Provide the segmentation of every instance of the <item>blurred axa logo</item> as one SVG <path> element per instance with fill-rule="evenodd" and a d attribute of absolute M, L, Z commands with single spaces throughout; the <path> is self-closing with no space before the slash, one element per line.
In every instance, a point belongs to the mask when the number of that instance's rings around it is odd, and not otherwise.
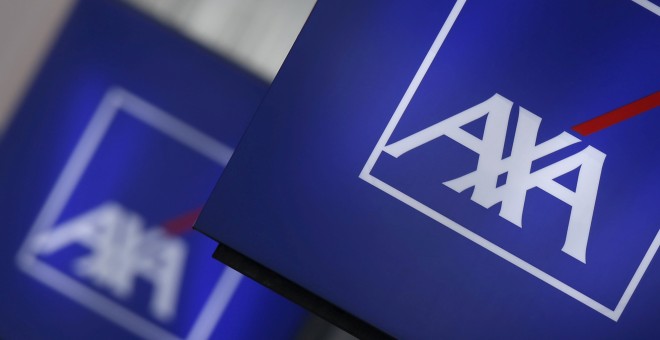
<path fill-rule="evenodd" d="M 203 236 L 190 231 L 201 206 L 231 154 L 232 148 L 182 119 L 121 88 L 110 88 L 102 96 L 40 211 L 18 255 L 18 264 L 24 272 L 63 295 L 143 338 L 204 338 L 211 335 L 240 283 L 241 275 L 208 258 L 215 245 Z"/>
<path fill-rule="evenodd" d="M 39 255 L 47 256 L 73 245 L 78 245 L 88 249 L 89 253 L 85 254 L 74 260 L 73 267 L 75 272 L 79 277 L 87 279 L 95 286 L 107 290 L 118 298 L 126 300 L 133 296 L 136 279 L 140 278 L 150 283 L 153 288 L 150 299 L 149 308 L 154 317 L 163 321 L 171 320 L 176 312 L 183 271 L 188 249 L 186 243 L 181 239 L 168 234 L 159 226 L 147 226 L 144 219 L 137 213 L 129 210 L 114 202 L 110 201 L 81 215 L 69 220 L 38 237 L 36 242 Z"/>

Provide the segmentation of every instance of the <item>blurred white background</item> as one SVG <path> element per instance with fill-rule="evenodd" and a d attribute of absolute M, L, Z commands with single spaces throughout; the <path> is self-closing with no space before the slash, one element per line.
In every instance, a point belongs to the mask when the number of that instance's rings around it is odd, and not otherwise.
<path fill-rule="evenodd" d="M 132 4 L 205 46 L 232 60 L 270 83 L 275 76 L 317 0 L 123 0 Z M 13 110 L 41 61 L 75 1 L 71 0 L 0 0 L 0 136 L 6 127 Z"/>

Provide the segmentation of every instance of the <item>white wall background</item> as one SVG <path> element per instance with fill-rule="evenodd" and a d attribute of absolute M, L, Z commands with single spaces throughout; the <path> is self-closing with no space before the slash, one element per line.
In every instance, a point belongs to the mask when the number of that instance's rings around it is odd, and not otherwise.
<path fill-rule="evenodd" d="M 123 0 L 136 6 L 202 44 L 241 65 L 267 81 L 271 81 L 280 67 L 314 5 L 317 0 Z M 0 136 L 6 127 L 17 104 L 62 24 L 75 1 L 71 0 L 0 0 Z"/>
<path fill-rule="evenodd" d="M 41 60 L 47 51 L 53 38 L 56 34 L 72 3 L 72 0 L 0 0 L 0 135 L 4 132 L 11 115 L 29 81 L 35 72 Z"/>
<path fill-rule="evenodd" d="M 230 58 L 267 80 L 272 80 L 281 65 L 313 7 L 317 0 L 128 0 L 132 3 L 154 14 L 162 20 L 176 27 L 192 38 Z"/>

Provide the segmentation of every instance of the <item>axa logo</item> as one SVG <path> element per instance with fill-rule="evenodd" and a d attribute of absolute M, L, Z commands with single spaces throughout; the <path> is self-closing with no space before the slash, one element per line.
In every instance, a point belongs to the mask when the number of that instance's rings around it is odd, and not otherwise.
<path fill-rule="evenodd" d="M 583 112 L 588 105 L 578 106 L 564 99 L 552 102 L 556 108 L 548 112 L 549 97 L 508 83 L 501 85 L 501 78 L 485 76 L 482 81 L 467 81 L 457 86 L 447 73 L 447 64 L 438 64 L 440 50 L 459 55 L 463 48 L 480 42 L 454 39 L 447 48 L 443 46 L 455 23 L 461 20 L 465 0 L 457 0 L 387 123 L 359 175 L 362 180 L 432 220 L 424 227 L 443 226 L 614 321 L 618 320 L 660 246 L 660 232 L 654 223 L 660 215 L 646 205 L 651 195 L 636 186 L 627 186 L 620 179 L 628 178 L 631 171 L 644 173 L 654 183 L 644 183 L 645 190 L 653 185 L 660 185 L 649 169 L 641 166 L 649 157 L 641 152 L 626 152 L 624 146 L 613 148 L 608 134 L 591 135 L 649 110 L 660 107 L 660 90 L 635 99 L 625 95 L 606 105 L 600 101 L 597 111 L 609 106 L 612 111 Z M 632 136 L 629 147 L 649 150 L 652 144 L 646 143 L 630 129 L 623 129 L 612 133 Z M 467 64 L 451 64 L 453 76 L 476 72 Z M 480 265 L 470 259 L 456 259 L 476 268 Z M 624 211 L 608 211 L 610 206 L 629 208 Z M 637 200 L 640 206 L 627 205 L 626 200 Z M 572 116 L 567 113 L 575 109 L 582 110 Z M 399 216 L 406 216 L 411 211 L 406 208 Z M 444 249 L 437 252 L 447 255 L 452 250 Z M 635 241 L 617 242 L 622 239 Z"/>
<path fill-rule="evenodd" d="M 478 164 L 475 170 L 460 177 L 445 181 L 444 185 L 459 193 L 471 188 L 475 188 L 470 199 L 487 209 L 501 202 L 499 215 L 515 225 L 522 228 L 522 219 L 527 191 L 538 188 L 572 207 L 564 245 L 562 251 L 580 261 L 586 263 L 586 252 L 593 213 L 597 195 L 601 171 L 606 157 L 604 153 L 589 145 L 571 156 L 532 172 L 532 162 L 579 142 L 579 139 L 566 132 L 560 134 L 546 141 L 538 143 L 537 138 L 542 119 L 523 107 L 519 107 L 519 114 L 510 156 L 503 158 L 508 123 L 514 106 L 512 101 L 496 93 L 495 95 L 481 103 L 392 144 L 385 146 L 383 150 L 394 157 L 398 157 L 435 139 L 443 137 L 449 138 L 479 155 Z M 573 171 L 579 168 L 579 175 L 575 192 L 554 180 L 559 177 Z M 481 139 L 461 128 L 485 116 L 486 120 L 484 131 Z M 506 176 L 506 183 L 498 186 L 498 179 L 502 176 Z"/>
<path fill-rule="evenodd" d="M 112 87 L 106 91 L 49 193 L 17 255 L 17 264 L 26 274 L 91 311 L 142 338 L 164 339 L 177 338 L 207 338 L 211 336 L 241 282 L 241 275 L 230 269 L 194 260 L 210 246 L 189 231 L 199 211 L 191 208 L 200 204 L 215 180 L 215 174 L 221 171 L 233 151 L 231 147 L 123 88 Z M 191 181 L 182 187 L 183 178 Z M 182 160 L 173 165 L 171 159 Z"/>
<path fill-rule="evenodd" d="M 123 300 L 128 300 L 133 297 L 137 279 L 145 280 L 153 287 L 149 303 L 149 309 L 153 317 L 163 322 L 171 320 L 176 314 L 182 278 L 188 250 L 186 243 L 178 237 L 170 235 L 160 226 L 147 226 L 144 219 L 137 213 L 128 209 L 113 201 L 109 201 L 79 216 L 73 218 L 38 236 L 35 241 L 39 256 L 48 256 L 76 245 L 86 248 L 89 252 L 73 261 L 73 270 L 80 277 L 88 280 L 92 285 L 109 292 L 117 298 Z"/>

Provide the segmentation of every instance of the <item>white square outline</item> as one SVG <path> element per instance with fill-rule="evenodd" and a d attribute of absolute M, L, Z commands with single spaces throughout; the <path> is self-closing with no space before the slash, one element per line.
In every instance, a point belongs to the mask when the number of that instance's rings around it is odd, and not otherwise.
<path fill-rule="evenodd" d="M 120 112 L 127 114 L 156 130 L 190 148 L 224 167 L 233 153 L 233 149 L 207 135 L 122 88 L 115 87 L 108 90 L 105 94 L 55 183 L 19 251 L 16 258 L 18 267 L 35 279 L 131 332 L 146 339 L 180 339 L 180 337 L 168 331 L 97 292 L 45 262 L 38 259 L 35 241 L 40 234 L 52 228 L 65 207 L 116 116 Z M 234 294 L 243 276 L 227 266 L 223 271 L 199 314 L 188 333 L 186 339 L 207 339 L 212 333 Z"/>
<path fill-rule="evenodd" d="M 631 0 L 635 3 L 639 5 L 657 15 L 660 16 L 660 6 L 657 5 L 653 3 L 649 0 Z"/>
<path fill-rule="evenodd" d="M 457 0 L 406 91 L 366 163 L 359 176 L 363 180 L 397 199 L 482 247 L 586 305 L 616 322 L 621 315 L 660 245 L 660 230 L 659 230 L 615 308 L 611 309 L 598 302 L 532 265 L 473 232 L 375 177 L 371 173 L 374 166 L 420 84 L 464 6 L 467 0 Z"/>

